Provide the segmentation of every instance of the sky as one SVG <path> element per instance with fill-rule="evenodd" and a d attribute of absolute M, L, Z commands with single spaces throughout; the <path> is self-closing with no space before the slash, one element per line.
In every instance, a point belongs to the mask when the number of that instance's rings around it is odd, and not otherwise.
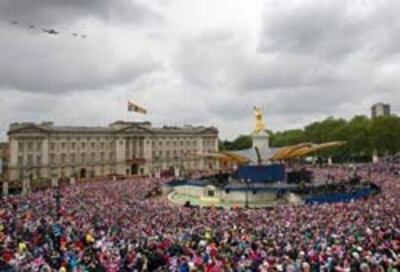
<path fill-rule="evenodd" d="M 400 111 L 400 0 L 251 0 L 14 0 L 0 0 L 0 140 L 5 140 L 9 124 L 13 122 L 31 121 L 36 122 L 53 121 L 58 125 L 75 125 L 104 126 L 116 120 L 151 121 L 155 126 L 192 124 L 218 127 L 221 139 L 229 139 L 251 132 L 254 127 L 253 106 L 262 107 L 268 129 L 275 131 L 300 128 L 309 123 L 331 116 L 346 118 L 359 114 L 369 115 L 371 104 L 378 102 L 390 103 L 395 113 Z M 147 108 L 149 113 L 144 115 L 127 112 L 127 100 L 131 100 Z M 46 34 L 41 28 L 59 30 L 59 35 Z M 71 33 L 85 34 L 86 38 L 74 37 Z"/>

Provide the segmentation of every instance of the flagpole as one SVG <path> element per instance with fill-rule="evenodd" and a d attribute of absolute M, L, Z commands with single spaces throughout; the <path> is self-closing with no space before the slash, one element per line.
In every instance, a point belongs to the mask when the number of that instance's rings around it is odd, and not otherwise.
<path fill-rule="evenodd" d="M 129 98 L 127 93 L 125 93 L 125 117 L 126 122 L 130 121 L 128 120 L 129 116 Z"/>
<path fill-rule="evenodd" d="M 127 101 L 125 101 L 126 105 L 125 106 L 125 119 L 128 123 L 129 119 L 128 120 L 129 117 L 129 112 L 127 104 Z"/>

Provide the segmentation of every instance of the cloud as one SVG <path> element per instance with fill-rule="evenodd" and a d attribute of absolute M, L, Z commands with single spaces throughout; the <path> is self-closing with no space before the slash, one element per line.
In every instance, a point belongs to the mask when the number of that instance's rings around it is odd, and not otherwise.
<path fill-rule="evenodd" d="M 400 4 L 396 1 L 389 0 L 377 1 L 347 1 L 343 0 L 333 1 L 322 0 L 320 1 L 289 1 L 282 5 L 270 10 L 266 5 L 263 23 L 262 34 L 258 50 L 265 53 L 274 52 L 287 52 L 293 54 L 304 54 L 314 57 L 327 58 L 331 61 L 340 58 L 344 58 L 363 50 L 381 50 L 373 46 L 384 44 L 387 38 L 393 36 L 393 30 L 400 27 L 395 10 L 399 10 Z"/>
<path fill-rule="evenodd" d="M 123 50 L 125 44 L 116 45 L 110 41 L 108 36 L 93 36 L 85 40 L 62 36 L 50 37 L 46 34 L 28 33 L 22 31 L 16 32 L 9 29 L 0 27 L 0 33 L 2 40 L 0 55 L 0 93 L 2 88 L 21 90 L 27 92 L 47 92 L 56 93 L 72 91 L 83 89 L 101 89 L 118 85 L 129 84 L 139 78 L 162 68 L 161 62 L 145 52 L 130 52 L 121 56 L 119 50 Z"/>
<path fill-rule="evenodd" d="M 392 103 L 395 111 L 400 100 L 398 92 L 400 20 L 397 14 L 400 9 L 400 2 L 393 0 L 375 1 L 371 0 L 339 1 L 315 0 L 257 0 L 251 1 L 229 0 L 206 0 L 190 2 L 183 0 L 168 1 L 73 1 L 1 1 L 0 14 L 3 18 L 9 18 L 46 25 L 56 25 L 58 29 L 68 32 L 77 29 L 89 33 L 88 39 L 75 39 L 67 35 L 49 35 L 4 22 L 0 26 L 0 111 L 2 115 L 0 125 L 6 126 L 10 120 L 32 120 L 52 119 L 61 124 L 91 124 L 104 125 L 115 119 L 125 119 L 125 100 L 132 99 L 149 108 L 149 116 L 128 116 L 135 120 L 149 119 L 156 125 L 180 125 L 190 123 L 198 125 L 214 125 L 219 127 L 221 138 L 231 138 L 253 130 L 252 106 L 256 105 L 264 107 L 268 127 L 273 130 L 298 128 L 308 123 L 328 116 L 349 117 L 356 114 L 368 114 L 371 104 L 379 101 Z"/>
<path fill-rule="evenodd" d="M 158 21 L 162 19 L 161 15 L 144 5 L 135 0 L 70 0 L 66 1 L 60 0 L 3 0 L 0 4 L 0 17 L 12 20 L 17 20 L 29 24 L 59 24 L 79 20 L 83 18 L 91 17 L 106 21 L 132 21 L 137 23 L 153 21 Z"/>
<path fill-rule="evenodd" d="M 264 18 L 262 38 L 260 42 L 259 50 L 262 52 L 287 52 L 299 54 L 306 54 L 312 56 L 317 55 L 322 57 L 333 58 L 338 56 L 350 54 L 360 46 L 359 43 L 364 30 L 368 25 L 368 21 L 357 13 L 350 12 L 348 6 L 349 1 L 310 1 L 298 2 L 292 1 L 293 5 L 278 8 L 272 12 L 268 12 Z"/>
<path fill-rule="evenodd" d="M 234 34 L 228 31 L 220 30 L 205 30 L 198 34 L 185 37 L 181 40 L 177 49 L 174 61 L 176 69 L 181 73 L 183 80 L 190 84 L 203 88 L 211 88 L 225 86 L 230 84 L 229 79 L 230 68 L 233 67 L 235 59 L 235 48 L 238 49 Z"/>
<path fill-rule="evenodd" d="M 175 68 L 186 85 L 194 86 L 201 91 L 202 95 L 209 97 L 206 108 L 213 119 L 218 120 L 219 124 L 229 123 L 234 124 L 238 120 L 248 121 L 251 114 L 247 106 L 258 105 L 265 106 L 272 117 L 271 123 L 278 129 L 300 126 L 310 121 L 332 115 L 346 117 L 361 113 L 367 114 L 371 104 L 389 97 L 395 102 L 397 81 L 395 74 L 400 72 L 397 62 L 398 49 L 394 46 L 400 38 L 399 25 L 400 21 L 394 10 L 399 10 L 400 6 L 396 1 L 323 1 L 264 1 L 260 30 L 256 39 L 248 33 L 236 29 L 224 28 L 210 28 L 185 36 L 181 39 L 174 58 Z"/>

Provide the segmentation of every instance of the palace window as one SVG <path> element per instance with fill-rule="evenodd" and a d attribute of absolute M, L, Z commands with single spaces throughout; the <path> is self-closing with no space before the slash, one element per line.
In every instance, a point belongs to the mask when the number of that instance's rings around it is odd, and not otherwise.
<path fill-rule="evenodd" d="M 33 147 L 33 143 L 32 142 L 28 142 L 28 151 L 32 151 Z"/>
<path fill-rule="evenodd" d="M 41 152 L 42 147 L 42 143 L 41 142 L 37 142 L 36 145 L 36 150 L 37 152 Z"/>
<path fill-rule="evenodd" d="M 54 153 L 50 154 L 50 163 L 55 163 L 56 158 Z"/>
<path fill-rule="evenodd" d="M 21 166 L 23 165 L 23 157 L 24 156 L 20 155 L 18 157 L 18 165 Z"/>
<path fill-rule="evenodd" d="M 41 165 L 42 161 L 41 163 L 41 156 L 39 155 L 37 155 L 36 160 L 37 165 Z"/>
<path fill-rule="evenodd" d="M 23 152 L 24 150 L 24 143 L 22 142 L 18 142 L 18 150 L 19 152 Z"/>
<path fill-rule="evenodd" d="M 66 154 L 62 153 L 64 154 L 61 154 L 61 163 L 63 163 L 63 165 L 66 161 Z"/>

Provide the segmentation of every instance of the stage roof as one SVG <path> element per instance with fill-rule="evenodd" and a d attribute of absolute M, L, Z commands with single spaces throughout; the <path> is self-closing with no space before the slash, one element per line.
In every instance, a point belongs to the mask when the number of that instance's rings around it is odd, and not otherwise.
<path fill-rule="evenodd" d="M 281 161 L 293 159 L 306 156 L 318 151 L 340 146 L 344 145 L 346 142 L 338 141 L 330 142 L 319 144 L 307 143 L 303 143 L 295 145 L 277 148 L 265 148 L 259 149 L 259 153 L 261 158 L 261 162 L 264 163 L 271 161 Z M 222 161 L 228 161 L 240 164 L 254 163 L 258 163 L 258 156 L 256 151 L 253 147 L 248 149 L 241 150 L 235 151 L 224 151 L 209 153 L 197 153 L 191 155 L 210 158 L 216 159 Z"/>

